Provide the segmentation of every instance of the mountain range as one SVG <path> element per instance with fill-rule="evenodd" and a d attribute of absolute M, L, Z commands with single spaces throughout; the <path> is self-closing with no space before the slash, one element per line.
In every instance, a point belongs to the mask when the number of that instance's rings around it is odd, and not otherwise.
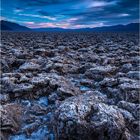
<path fill-rule="evenodd" d="M 3 30 L 8 31 L 28 31 L 31 29 L 24 26 L 20 25 L 16 23 L 2 20 L 0 22 L 1 28 L 0 28 L 3 32 Z"/>
<path fill-rule="evenodd" d="M 55 28 L 44 28 L 32 29 L 18 24 L 13 22 L 1 20 L 0 22 L 1 30 L 4 31 L 30 31 L 45 32 L 56 32 L 63 31 L 61 32 L 76 31 L 80 31 L 80 32 L 84 31 L 88 32 L 92 31 L 99 32 L 116 32 L 123 31 L 121 32 L 125 31 L 132 32 L 132 31 L 139 32 L 140 23 L 132 23 L 125 25 L 119 25 L 111 26 L 107 26 L 92 28 L 85 28 L 75 29 L 71 29 Z"/>

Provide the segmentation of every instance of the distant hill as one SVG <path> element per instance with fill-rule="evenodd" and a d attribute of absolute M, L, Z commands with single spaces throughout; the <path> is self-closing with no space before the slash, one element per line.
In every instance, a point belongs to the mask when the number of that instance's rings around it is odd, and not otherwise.
<path fill-rule="evenodd" d="M 66 31 L 71 31 L 73 29 L 69 29 L 57 28 L 36 28 L 32 30 L 35 31 L 41 32 L 44 31 L 45 33 L 45 31 L 49 32 L 53 31 L 53 32 Z"/>
<path fill-rule="evenodd" d="M 27 31 L 31 30 L 31 29 L 24 26 L 20 25 L 19 24 L 7 21 L 1 20 L 0 22 L 1 28 L 0 28 L 3 32 L 3 30 L 6 31 Z"/>
<path fill-rule="evenodd" d="M 125 25 L 120 25 L 110 26 L 102 27 L 94 28 L 91 30 L 98 31 L 116 31 L 114 32 L 119 31 L 117 32 L 122 31 L 131 31 L 129 32 L 134 31 L 139 31 L 139 26 L 140 24 L 138 23 L 132 23 Z"/>
<path fill-rule="evenodd" d="M 106 26 L 94 28 L 87 28 L 75 29 L 71 29 L 55 28 L 43 28 L 31 29 L 24 26 L 19 25 L 19 24 L 7 21 L 2 20 L 1 22 L 0 20 L 1 30 L 4 31 L 2 30 L 7 31 L 28 31 L 43 32 L 67 32 L 71 31 L 84 32 L 84 31 L 89 32 L 93 31 L 96 32 L 122 32 L 124 31 L 131 32 L 135 31 L 133 32 L 137 32 L 139 31 L 140 23 L 132 23 L 125 25 L 120 25 L 110 26 Z"/>

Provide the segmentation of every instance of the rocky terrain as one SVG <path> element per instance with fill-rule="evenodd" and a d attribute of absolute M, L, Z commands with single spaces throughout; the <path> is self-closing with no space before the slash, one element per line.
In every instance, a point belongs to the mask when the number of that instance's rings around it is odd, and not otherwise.
<path fill-rule="evenodd" d="M 139 82 L 139 63 L 140 59 L 139 54 L 139 46 L 138 33 L 71 33 L 37 33 L 3 32 L 1 35 L 1 90 L 0 98 L 1 102 L 0 110 L 1 115 L 1 140 L 139 140 L 139 112 L 140 108 L 139 101 L 139 91 L 140 87 Z"/>

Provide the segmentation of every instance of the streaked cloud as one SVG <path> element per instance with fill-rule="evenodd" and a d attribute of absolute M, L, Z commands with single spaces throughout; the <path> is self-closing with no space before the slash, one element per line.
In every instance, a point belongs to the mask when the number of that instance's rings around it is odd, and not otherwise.
<path fill-rule="evenodd" d="M 2 6 L 1 15 L 7 20 L 13 20 L 18 23 L 20 22 L 20 24 L 33 28 L 42 27 L 57 27 L 70 28 L 97 27 L 105 25 L 126 24 L 131 22 L 138 21 L 139 17 L 139 0 L 2 0 Z"/>
<path fill-rule="evenodd" d="M 130 14 L 122 13 L 123 14 L 119 14 L 118 17 L 126 17 L 130 16 Z"/>
<path fill-rule="evenodd" d="M 23 10 L 21 9 L 14 9 L 14 12 L 17 13 L 23 12 Z"/>
<path fill-rule="evenodd" d="M 89 3 L 88 7 L 103 7 L 116 4 L 117 1 L 108 2 L 106 1 L 91 1 L 93 2 Z"/>
<path fill-rule="evenodd" d="M 56 20 L 56 18 L 48 16 L 37 15 L 31 14 L 19 14 L 17 15 L 30 17 L 39 18 L 51 20 Z"/>
<path fill-rule="evenodd" d="M 30 22 L 25 22 L 25 25 L 30 28 L 57 28 L 55 27 L 62 28 L 70 28 L 70 24 L 68 23 L 55 23 L 47 22 L 49 23 L 44 22 L 40 23 Z"/>

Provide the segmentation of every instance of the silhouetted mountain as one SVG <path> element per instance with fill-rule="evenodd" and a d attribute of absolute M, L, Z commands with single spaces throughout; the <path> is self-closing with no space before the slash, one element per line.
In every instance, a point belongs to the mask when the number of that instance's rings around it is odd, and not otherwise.
<path fill-rule="evenodd" d="M 24 26 L 20 25 L 19 24 L 7 21 L 1 20 L 0 23 L 2 32 L 3 30 L 6 31 L 27 31 L 31 30 L 31 29 Z"/>
<path fill-rule="evenodd" d="M 61 32 L 59 31 L 64 32 L 74 31 L 81 32 L 86 32 L 84 31 L 89 32 L 93 31 L 96 32 L 121 32 L 125 31 L 130 32 L 134 31 L 137 32 L 139 31 L 139 28 L 140 24 L 138 23 L 132 23 L 125 25 L 108 26 L 99 27 L 95 28 L 87 28 L 75 29 L 71 29 L 55 28 L 43 28 L 31 29 L 24 26 L 19 25 L 19 24 L 7 21 L 1 20 L 3 21 L 0 21 L 1 26 L 1 30 L 14 31 L 30 31 L 45 32 Z"/>
<path fill-rule="evenodd" d="M 49 32 L 53 31 L 53 32 L 66 31 L 71 31 L 71 29 L 67 29 L 59 28 L 35 28 L 37 29 L 33 29 L 33 31 L 39 31 L 40 32 L 45 31 Z"/>
<path fill-rule="evenodd" d="M 131 24 L 123 25 L 110 26 L 102 27 L 94 28 L 91 30 L 98 31 L 112 31 L 116 32 L 117 30 L 117 32 L 124 31 L 131 31 L 129 32 L 134 31 L 139 31 L 139 26 L 140 24 L 138 23 L 129 23 Z"/>

